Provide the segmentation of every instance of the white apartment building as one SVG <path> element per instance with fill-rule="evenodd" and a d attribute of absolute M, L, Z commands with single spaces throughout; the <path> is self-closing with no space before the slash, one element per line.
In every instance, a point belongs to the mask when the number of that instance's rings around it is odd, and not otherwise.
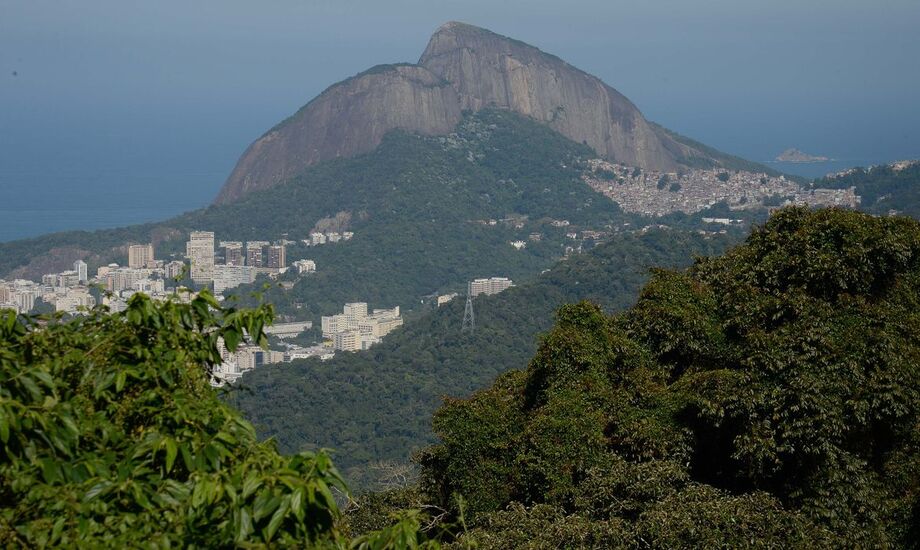
<path fill-rule="evenodd" d="M 250 266 L 234 265 L 215 265 L 212 272 L 213 274 L 214 290 L 215 294 L 221 294 L 227 290 L 235 288 L 243 284 L 249 284 L 255 281 L 256 273 L 256 268 Z"/>
<path fill-rule="evenodd" d="M 159 294 L 165 292 L 165 282 L 161 279 L 155 279 L 153 280 L 146 278 L 134 282 L 131 288 L 135 291 L 145 293 L 149 295 Z"/>
<path fill-rule="evenodd" d="M 130 245 L 128 248 L 128 267 L 133 268 L 155 268 L 154 250 L 152 244 L 144 244 L 142 245 Z"/>
<path fill-rule="evenodd" d="M 356 330 L 345 330 L 347 331 L 338 332 L 333 335 L 333 345 L 334 349 L 344 351 L 358 351 L 362 349 L 362 339 L 360 331 Z"/>
<path fill-rule="evenodd" d="M 278 323 L 264 327 L 264 332 L 268 335 L 272 335 L 281 338 L 295 337 L 303 332 L 312 328 L 312 322 L 308 321 L 304 321 L 300 322 Z"/>
<path fill-rule="evenodd" d="M 153 270 L 145 269 L 138 269 L 123 267 L 117 267 L 108 271 L 100 278 L 105 284 L 106 289 L 112 292 L 120 292 L 129 289 L 134 289 L 136 283 L 149 278 Z"/>
<path fill-rule="evenodd" d="M 81 285 L 88 281 L 88 267 L 86 263 L 82 260 L 78 260 L 74 262 L 74 270 L 78 276 L 78 281 Z"/>
<path fill-rule="evenodd" d="M 492 295 L 496 294 L 514 285 L 510 279 L 501 277 L 493 277 L 488 279 L 474 279 L 470 284 L 470 292 L 471 296 L 475 297 L 481 294 Z"/>
<path fill-rule="evenodd" d="M 292 264 L 297 270 L 298 274 L 310 273 L 314 273 L 316 270 L 316 263 L 312 260 L 303 259 L 296 261 Z"/>
<path fill-rule="evenodd" d="M 191 263 L 191 277 L 194 282 L 200 284 L 205 284 L 211 281 L 213 277 L 214 261 L 215 252 L 214 249 L 214 233 L 206 231 L 194 231 L 190 233 L 190 239 L 187 243 L 186 254 Z"/>

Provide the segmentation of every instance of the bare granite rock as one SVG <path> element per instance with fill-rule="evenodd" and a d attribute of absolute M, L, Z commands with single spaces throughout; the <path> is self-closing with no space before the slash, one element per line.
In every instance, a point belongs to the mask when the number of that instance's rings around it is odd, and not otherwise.
<path fill-rule="evenodd" d="M 331 87 L 253 143 L 241 157 L 215 202 L 232 202 L 250 191 L 268 188 L 297 175 L 307 167 L 323 160 L 352 156 L 373 150 L 388 131 L 398 128 L 425 135 L 448 134 L 460 120 L 463 111 L 494 107 L 511 110 L 543 122 L 574 141 L 586 143 L 607 159 L 642 168 L 667 171 L 675 169 L 682 158 L 707 158 L 706 154 L 674 140 L 662 129 L 650 124 L 627 98 L 600 80 L 539 49 L 471 25 L 453 22 L 441 26 L 434 34 L 417 65 L 386 65 L 375 67 Z"/>

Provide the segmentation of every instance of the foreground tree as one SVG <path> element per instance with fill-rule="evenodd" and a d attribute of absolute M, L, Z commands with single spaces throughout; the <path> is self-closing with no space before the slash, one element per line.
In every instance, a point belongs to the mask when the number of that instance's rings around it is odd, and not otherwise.
<path fill-rule="evenodd" d="M 744 244 L 721 257 L 701 260 L 685 272 L 657 271 L 632 310 L 610 319 L 588 302 L 564 307 L 526 372 L 504 374 L 492 387 L 464 400 L 449 400 L 434 419 L 441 443 L 421 454 L 422 486 L 434 504 L 451 507 L 462 501 L 471 530 L 459 539 L 489 547 L 569 547 L 912 546 L 920 536 L 920 224 L 907 218 L 877 218 L 851 211 L 788 209 L 777 213 Z"/>
<path fill-rule="evenodd" d="M 174 302 L 156 303 L 140 293 L 132 297 L 125 312 L 113 315 L 99 309 L 70 321 L 19 317 L 7 309 L 0 314 L 0 547 L 188 547 L 283 546 L 386 547 L 392 540 L 419 543 L 418 517 L 407 513 L 396 526 L 351 542 L 345 537 L 333 491 L 346 489 L 328 456 L 322 452 L 280 456 L 271 441 L 258 443 L 252 426 L 220 400 L 209 384 L 210 368 L 221 361 L 217 343 L 221 337 L 232 350 L 246 334 L 255 342 L 264 343 L 263 327 L 273 319 L 270 307 L 247 310 L 225 309 L 205 291 L 188 304 Z"/>

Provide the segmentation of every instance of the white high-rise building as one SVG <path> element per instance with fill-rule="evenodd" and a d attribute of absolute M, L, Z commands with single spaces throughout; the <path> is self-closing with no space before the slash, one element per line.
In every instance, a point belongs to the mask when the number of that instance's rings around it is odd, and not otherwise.
<path fill-rule="evenodd" d="M 187 243 L 187 256 L 190 260 L 191 266 L 190 272 L 192 280 L 198 284 L 204 284 L 208 283 L 213 279 L 214 259 L 215 255 L 214 242 L 214 233 L 206 231 L 194 231 L 190 233 L 190 239 Z"/>
<path fill-rule="evenodd" d="M 128 248 L 128 267 L 133 268 L 151 268 L 155 267 L 154 250 L 152 244 L 146 244 L 144 245 L 130 245 Z"/>
<path fill-rule="evenodd" d="M 74 262 L 74 271 L 78 274 L 78 283 L 86 283 L 88 279 L 88 270 L 87 265 L 83 260 L 78 260 Z"/>

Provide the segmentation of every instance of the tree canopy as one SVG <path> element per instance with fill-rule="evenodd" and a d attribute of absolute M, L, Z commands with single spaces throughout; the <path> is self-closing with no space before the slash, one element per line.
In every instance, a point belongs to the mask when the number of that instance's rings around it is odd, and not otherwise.
<path fill-rule="evenodd" d="M 448 399 L 433 420 L 439 443 L 420 454 L 423 490 L 433 503 L 456 510 L 462 501 L 471 530 L 460 539 L 487 547 L 643 547 L 910 546 L 920 539 L 920 247 L 920 224 L 907 218 L 877 218 L 851 211 L 789 208 L 779 212 L 738 247 L 720 257 L 700 260 L 688 271 L 657 271 L 632 309 L 610 318 L 589 302 L 564 306 L 526 371 L 511 371 L 468 399 Z"/>

